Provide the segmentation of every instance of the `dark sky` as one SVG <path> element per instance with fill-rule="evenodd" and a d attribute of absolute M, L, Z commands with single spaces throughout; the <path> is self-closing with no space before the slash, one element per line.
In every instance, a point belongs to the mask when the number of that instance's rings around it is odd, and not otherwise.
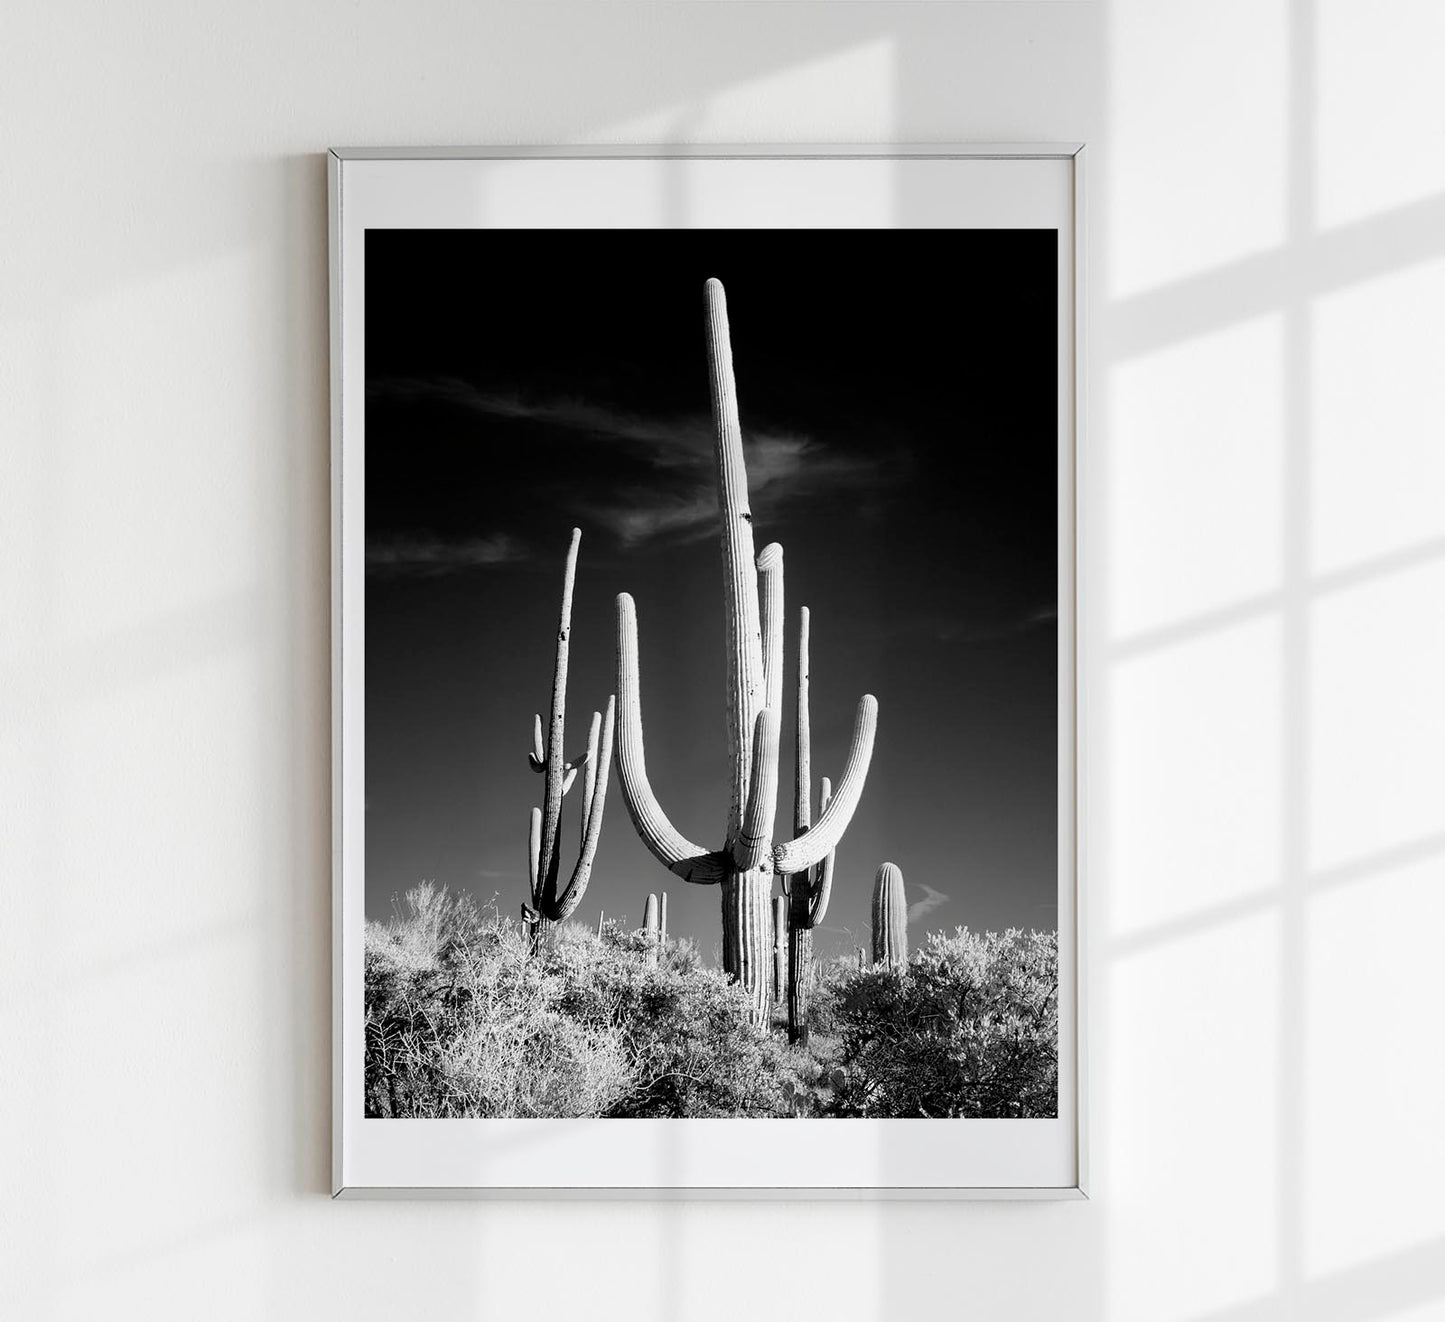
<path fill-rule="evenodd" d="M 542 790 L 526 759 L 533 717 L 548 701 L 563 564 L 571 527 L 582 528 L 571 650 L 567 751 L 585 746 L 587 723 L 614 688 L 615 594 L 637 599 L 648 766 L 656 793 L 679 830 L 708 847 L 722 844 L 727 806 L 723 589 L 708 409 L 702 285 L 712 275 L 725 283 L 758 546 L 784 545 L 788 656 L 779 827 L 792 827 L 792 701 L 799 606 L 811 607 L 813 775 L 840 776 L 858 695 L 879 698 L 878 740 L 862 803 L 842 844 L 820 947 L 825 955 L 866 944 L 872 877 L 885 858 L 904 870 L 914 943 L 930 929 L 1056 926 L 1056 236 L 1054 231 L 368 231 L 366 248 L 366 897 L 369 916 L 389 916 L 394 898 L 424 877 L 492 899 L 511 917 L 526 897 L 527 816 Z M 596 867 L 577 919 L 595 924 L 599 909 L 638 925 L 648 891 L 668 890 L 671 933 L 695 937 L 707 961 L 718 962 L 719 892 L 668 875 L 636 839 L 614 775 Z M 565 799 L 563 875 L 576 860 L 580 787 Z"/>

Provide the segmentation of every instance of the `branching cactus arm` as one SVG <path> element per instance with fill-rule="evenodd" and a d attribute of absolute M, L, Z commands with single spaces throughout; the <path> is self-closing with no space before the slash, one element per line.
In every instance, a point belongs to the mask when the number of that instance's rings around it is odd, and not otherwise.
<path fill-rule="evenodd" d="M 811 750 L 809 697 L 810 679 L 810 609 L 804 605 L 800 611 L 798 668 L 795 717 L 795 804 L 794 835 L 801 836 L 811 826 Z"/>
<path fill-rule="evenodd" d="M 542 829 L 542 810 L 535 806 L 530 810 L 529 829 L 529 873 L 530 891 L 533 909 L 539 908 L 542 901 L 542 892 L 539 883 L 539 865 Z"/>
<path fill-rule="evenodd" d="M 757 561 L 761 607 L 761 628 L 764 683 L 764 705 L 773 712 L 781 713 L 784 670 L 784 596 L 783 547 L 775 541 L 764 548 Z"/>
<path fill-rule="evenodd" d="M 539 878 L 543 887 L 549 889 L 554 886 L 558 870 L 558 835 L 566 770 L 562 751 L 565 725 L 565 705 L 572 603 L 580 535 L 580 528 L 573 528 L 566 559 L 555 659 L 550 720 L 548 729 Z"/>
<path fill-rule="evenodd" d="M 596 793 L 599 768 L 599 751 L 602 718 L 600 713 L 593 712 L 585 761 L 583 795 L 583 809 L 580 820 L 582 843 L 585 850 Z M 603 764 L 603 797 L 605 801 L 606 783 L 606 766 L 610 763 L 612 750 L 612 732 L 615 708 L 615 695 L 609 698 L 607 748 L 602 754 Z"/>
<path fill-rule="evenodd" d="M 744 872 L 758 868 L 770 854 L 776 805 L 779 732 L 779 723 L 773 709 L 763 709 L 757 716 L 753 740 L 753 762 L 747 803 L 738 838 L 730 843 L 728 851 L 736 868 Z"/>
<path fill-rule="evenodd" d="M 836 856 L 836 850 L 831 850 L 817 867 L 817 879 L 811 889 L 809 904 L 809 924 L 816 927 L 825 918 L 830 897 Z M 832 791 L 830 778 L 821 777 L 820 813 L 825 813 L 830 803 Z"/>
<path fill-rule="evenodd" d="M 877 700 L 872 694 L 866 694 L 859 700 L 850 746 L 842 776 L 832 799 L 811 829 L 789 841 L 776 846 L 774 852 L 774 869 L 779 872 L 798 873 L 818 864 L 837 846 L 848 826 L 861 796 L 872 755 L 877 723 Z"/>
<path fill-rule="evenodd" d="M 662 865 L 685 880 L 701 884 L 716 884 L 722 880 L 730 866 L 725 857 L 691 842 L 675 829 L 656 799 L 647 776 L 641 713 L 636 613 L 632 597 L 625 593 L 618 595 L 618 710 L 617 763 L 624 801 L 640 838 Z"/>
<path fill-rule="evenodd" d="M 584 896 L 600 839 L 614 739 L 615 697 L 610 697 L 601 733 L 601 762 L 594 776 L 589 774 L 586 800 L 583 809 L 583 819 L 586 824 L 586 831 L 578 861 L 566 887 L 549 908 L 548 917 L 556 922 L 565 921 L 575 910 Z M 595 713 L 591 746 L 593 754 L 597 752 L 597 715 Z M 596 762 L 595 755 L 588 768 Z"/>

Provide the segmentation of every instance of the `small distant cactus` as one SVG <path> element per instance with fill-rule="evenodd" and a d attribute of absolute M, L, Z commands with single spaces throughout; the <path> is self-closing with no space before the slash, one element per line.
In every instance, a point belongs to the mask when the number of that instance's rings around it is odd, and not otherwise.
<path fill-rule="evenodd" d="M 646 899 L 643 928 L 646 942 L 645 959 L 646 963 L 653 967 L 658 966 L 661 941 L 660 936 L 660 922 L 658 896 L 650 893 Z"/>
<path fill-rule="evenodd" d="M 529 873 L 531 902 L 522 906 L 523 925 L 529 930 L 534 951 L 545 941 L 552 925 L 564 921 L 576 909 L 586 891 L 600 835 L 614 741 L 615 697 L 609 697 L 605 718 L 594 711 L 586 751 L 565 762 L 562 754 L 572 599 L 581 529 L 573 528 L 567 555 L 556 649 L 550 717 L 545 743 L 541 715 L 534 717 L 533 749 L 527 758 L 533 770 L 545 776 L 543 806 L 531 810 L 529 840 Z M 581 769 L 584 775 L 580 855 L 568 882 L 559 892 L 560 856 L 560 825 L 562 801 Z"/>
<path fill-rule="evenodd" d="M 872 900 L 873 940 L 873 965 L 906 970 L 908 955 L 907 928 L 907 908 L 902 871 L 891 862 L 885 862 L 878 868 Z"/>

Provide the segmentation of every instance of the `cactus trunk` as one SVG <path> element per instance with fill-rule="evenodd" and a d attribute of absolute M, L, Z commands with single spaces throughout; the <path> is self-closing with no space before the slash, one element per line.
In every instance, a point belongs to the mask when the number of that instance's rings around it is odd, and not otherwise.
<path fill-rule="evenodd" d="M 773 996 L 775 1001 L 781 1003 L 786 993 L 789 957 L 787 901 L 782 895 L 773 899 Z"/>
<path fill-rule="evenodd" d="M 873 928 L 873 963 L 906 972 L 908 953 L 907 928 L 907 909 L 903 877 L 900 868 L 886 861 L 879 869 L 875 881 L 872 906 Z"/>
<path fill-rule="evenodd" d="M 755 1027 L 766 1028 L 770 1012 L 771 996 L 771 928 L 770 899 L 773 879 L 771 873 L 750 871 L 731 874 L 722 884 L 722 896 L 725 970 L 740 983 L 749 996 L 749 1019 Z M 727 967 L 729 933 L 731 937 L 731 968 Z"/>
<path fill-rule="evenodd" d="M 790 1042 L 806 1046 L 809 1036 L 810 964 L 812 956 L 812 929 L 825 917 L 829 901 L 836 851 L 830 849 L 822 862 L 786 878 L 784 887 L 789 896 L 788 1030 Z M 806 606 L 800 610 L 798 671 L 795 701 L 795 838 L 800 838 L 811 829 L 811 753 L 809 697 L 810 675 L 810 610 Z M 833 794 L 830 779 L 821 779 L 820 814 L 827 811 Z"/>
<path fill-rule="evenodd" d="M 794 883 L 789 899 L 788 924 L 788 955 L 787 1005 L 789 1041 L 806 1046 L 809 1039 L 808 1018 L 811 981 L 809 974 L 812 961 L 812 926 L 807 920 L 807 898 L 803 888 Z"/>

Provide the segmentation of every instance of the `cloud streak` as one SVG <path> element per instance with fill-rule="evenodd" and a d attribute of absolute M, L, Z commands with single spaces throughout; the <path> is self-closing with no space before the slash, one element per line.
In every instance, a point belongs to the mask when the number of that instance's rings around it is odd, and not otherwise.
<path fill-rule="evenodd" d="M 949 901 L 950 896 L 924 884 L 920 887 L 925 893 L 923 898 L 916 901 L 907 908 L 907 919 L 910 925 L 920 920 Z"/>
<path fill-rule="evenodd" d="M 448 541 L 431 534 L 395 535 L 367 542 L 366 560 L 368 571 L 384 575 L 436 576 L 470 568 L 518 562 L 526 558 L 526 551 L 516 540 L 505 534 Z"/>
<path fill-rule="evenodd" d="M 654 471 L 658 480 L 640 487 L 633 480 L 587 492 L 589 518 L 604 525 L 625 548 L 658 538 L 676 541 L 696 540 L 713 534 L 717 512 L 712 421 L 704 414 L 665 418 L 651 417 L 575 398 L 539 400 L 481 390 L 456 378 L 407 378 L 376 383 L 371 388 L 376 396 L 399 402 L 431 402 L 453 407 L 477 416 L 529 423 L 581 435 L 624 449 L 630 459 Z M 797 431 L 766 427 L 743 430 L 753 513 L 766 517 L 797 496 L 825 491 L 872 489 L 885 479 L 885 468 L 873 459 L 845 453 Z"/>

